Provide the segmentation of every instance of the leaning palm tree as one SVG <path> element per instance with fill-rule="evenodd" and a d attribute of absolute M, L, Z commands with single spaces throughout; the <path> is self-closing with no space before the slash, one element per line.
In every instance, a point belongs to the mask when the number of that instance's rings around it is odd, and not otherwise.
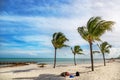
<path fill-rule="evenodd" d="M 82 38 L 86 40 L 89 44 L 90 48 L 91 63 L 91 67 L 92 71 L 94 71 L 94 67 L 93 56 L 92 49 L 92 45 L 95 40 L 100 41 L 100 36 L 101 36 L 107 31 L 113 30 L 112 29 L 112 25 L 115 23 L 112 21 L 106 21 L 101 19 L 101 17 L 91 17 L 87 23 L 87 25 L 86 26 L 78 27 L 78 31 Z"/>
<path fill-rule="evenodd" d="M 59 49 L 63 47 L 67 47 L 68 46 L 63 43 L 67 41 L 68 41 L 68 40 L 63 33 L 59 32 L 58 33 L 54 33 L 53 36 L 52 43 L 54 47 L 55 51 L 54 60 L 54 64 L 53 68 L 55 68 L 56 64 L 56 54 L 58 47 Z"/>
<path fill-rule="evenodd" d="M 74 46 L 74 48 L 73 50 L 71 46 L 72 53 L 74 54 L 74 63 L 76 66 L 76 59 L 75 58 L 76 54 L 83 54 L 82 51 L 83 51 L 79 45 Z"/>
<path fill-rule="evenodd" d="M 99 45 L 98 46 L 100 50 L 101 54 L 102 52 L 104 62 L 104 66 L 106 66 L 105 57 L 105 53 L 110 53 L 110 52 L 109 48 L 113 47 L 107 42 L 104 42 Z"/>

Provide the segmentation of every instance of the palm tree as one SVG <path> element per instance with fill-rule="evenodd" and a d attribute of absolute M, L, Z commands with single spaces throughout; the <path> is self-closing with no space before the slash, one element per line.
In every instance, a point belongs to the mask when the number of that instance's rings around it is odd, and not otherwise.
<path fill-rule="evenodd" d="M 82 51 L 83 51 L 79 45 L 75 45 L 77 46 L 74 46 L 74 51 L 71 46 L 72 53 L 74 54 L 74 63 L 76 66 L 76 62 L 75 55 L 78 54 L 83 54 Z"/>
<path fill-rule="evenodd" d="M 58 33 L 54 33 L 53 36 L 52 43 L 54 47 L 55 51 L 54 60 L 54 64 L 53 68 L 55 68 L 56 64 L 56 54 L 58 47 L 59 49 L 63 47 L 67 47 L 68 46 L 63 43 L 67 41 L 68 41 L 68 40 L 63 33 L 59 32 Z"/>
<path fill-rule="evenodd" d="M 92 71 L 94 71 L 94 67 L 93 56 L 92 49 L 92 45 L 95 40 L 100 41 L 100 36 L 101 36 L 107 31 L 113 30 L 112 29 L 112 25 L 115 23 L 112 21 L 106 21 L 101 19 L 101 17 L 91 17 L 87 23 L 87 25 L 86 26 L 78 27 L 78 31 L 82 38 L 86 40 L 89 44 L 90 48 L 91 63 L 91 67 Z"/>
<path fill-rule="evenodd" d="M 98 46 L 103 56 L 104 64 L 104 66 L 106 66 L 105 57 L 105 53 L 110 53 L 110 52 L 109 48 L 113 47 L 107 42 L 104 42 L 99 45 Z"/>

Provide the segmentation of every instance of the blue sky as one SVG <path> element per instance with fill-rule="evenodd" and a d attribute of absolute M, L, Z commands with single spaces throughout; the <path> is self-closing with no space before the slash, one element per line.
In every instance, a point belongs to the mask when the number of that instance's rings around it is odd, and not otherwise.
<path fill-rule="evenodd" d="M 100 16 L 104 19 L 107 20 L 111 20 L 116 22 L 116 24 L 115 24 L 112 32 L 108 32 L 100 38 L 104 41 L 107 41 L 114 46 L 111 49 L 111 54 L 105 55 L 108 57 L 115 57 L 119 55 L 120 55 L 120 35 L 118 35 L 120 30 L 120 18 L 119 20 L 120 14 L 120 10 L 119 12 L 120 7 L 120 5 L 119 7 L 120 1 L 118 0 L 105 0 L 107 1 L 102 0 L 98 1 L 99 0 L 1 0 L 0 3 L 0 56 L 1 58 L 5 57 L 20 58 L 27 57 L 32 58 L 30 57 L 37 58 L 53 58 L 54 56 L 54 49 L 51 43 L 52 36 L 54 32 L 63 32 L 69 40 L 69 42 L 65 42 L 69 45 L 73 47 L 75 45 L 80 45 L 83 49 L 85 53 L 85 55 L 80 55 L 76 57 L 85 58 L 89 58 L 89 47 L 88 43 L 81 38 L 76 29 L 80 26 L 86 25 L 86 23 L 90 17 L 95 16 Z M 64 58 L 72 58 L 73 56 L 70 49 L 68 48 L 65 48 L 58 50 L 57 57 Z M 101 58 L 101 54 L 95 54 L 94 56 L 97 58 Z M 98 47 L 94 46 L 95 50 L 96 49 Z"/>

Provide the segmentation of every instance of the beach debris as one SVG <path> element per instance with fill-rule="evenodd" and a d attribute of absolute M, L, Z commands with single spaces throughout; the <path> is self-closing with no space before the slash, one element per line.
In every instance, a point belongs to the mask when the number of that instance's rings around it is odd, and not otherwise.
<path fill-rule="evenodd" d="M 36 62 L 0 62 L 0 65 L 4 65 L 0 67 L 0 68 L 5 67 L 12 67 L 21 66 L 28 65 Z"/>
<path fill-rule="evenodd" d="M 40 63 L 37 65 L 41 65 L 38 67 L 46 67 L 44 66 L 48 64 L 44 63 Z"/>

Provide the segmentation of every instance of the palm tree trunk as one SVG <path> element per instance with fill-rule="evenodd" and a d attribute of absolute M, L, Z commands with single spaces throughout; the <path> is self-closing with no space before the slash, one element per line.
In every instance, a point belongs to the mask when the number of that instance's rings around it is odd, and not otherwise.
<path fill-rule="evenodd" d="M 57 67 L 56 66 L 56 54 L 57 48 L 55 48 L 55 52 L 54 59 L 54 67 L 53 68 Z"/>
<path fill-rule="evenodd" d="M 106 66 L 105 57 L 104 52 L 103 54 L 104 66 Z"/>
<path fill-rule="evenodd" d="M 93 72 L 94 70 L 94 64 L 93 59 L 92 46 L 92 42 L 91 41 L 89 42 L 90 50 L 91 62 L 91 68 Z"/>
<path fill-rule="evenodd" d="M 74 63 L 76 67 L 76 62 L 75 55 L 74 53 Z"/>

